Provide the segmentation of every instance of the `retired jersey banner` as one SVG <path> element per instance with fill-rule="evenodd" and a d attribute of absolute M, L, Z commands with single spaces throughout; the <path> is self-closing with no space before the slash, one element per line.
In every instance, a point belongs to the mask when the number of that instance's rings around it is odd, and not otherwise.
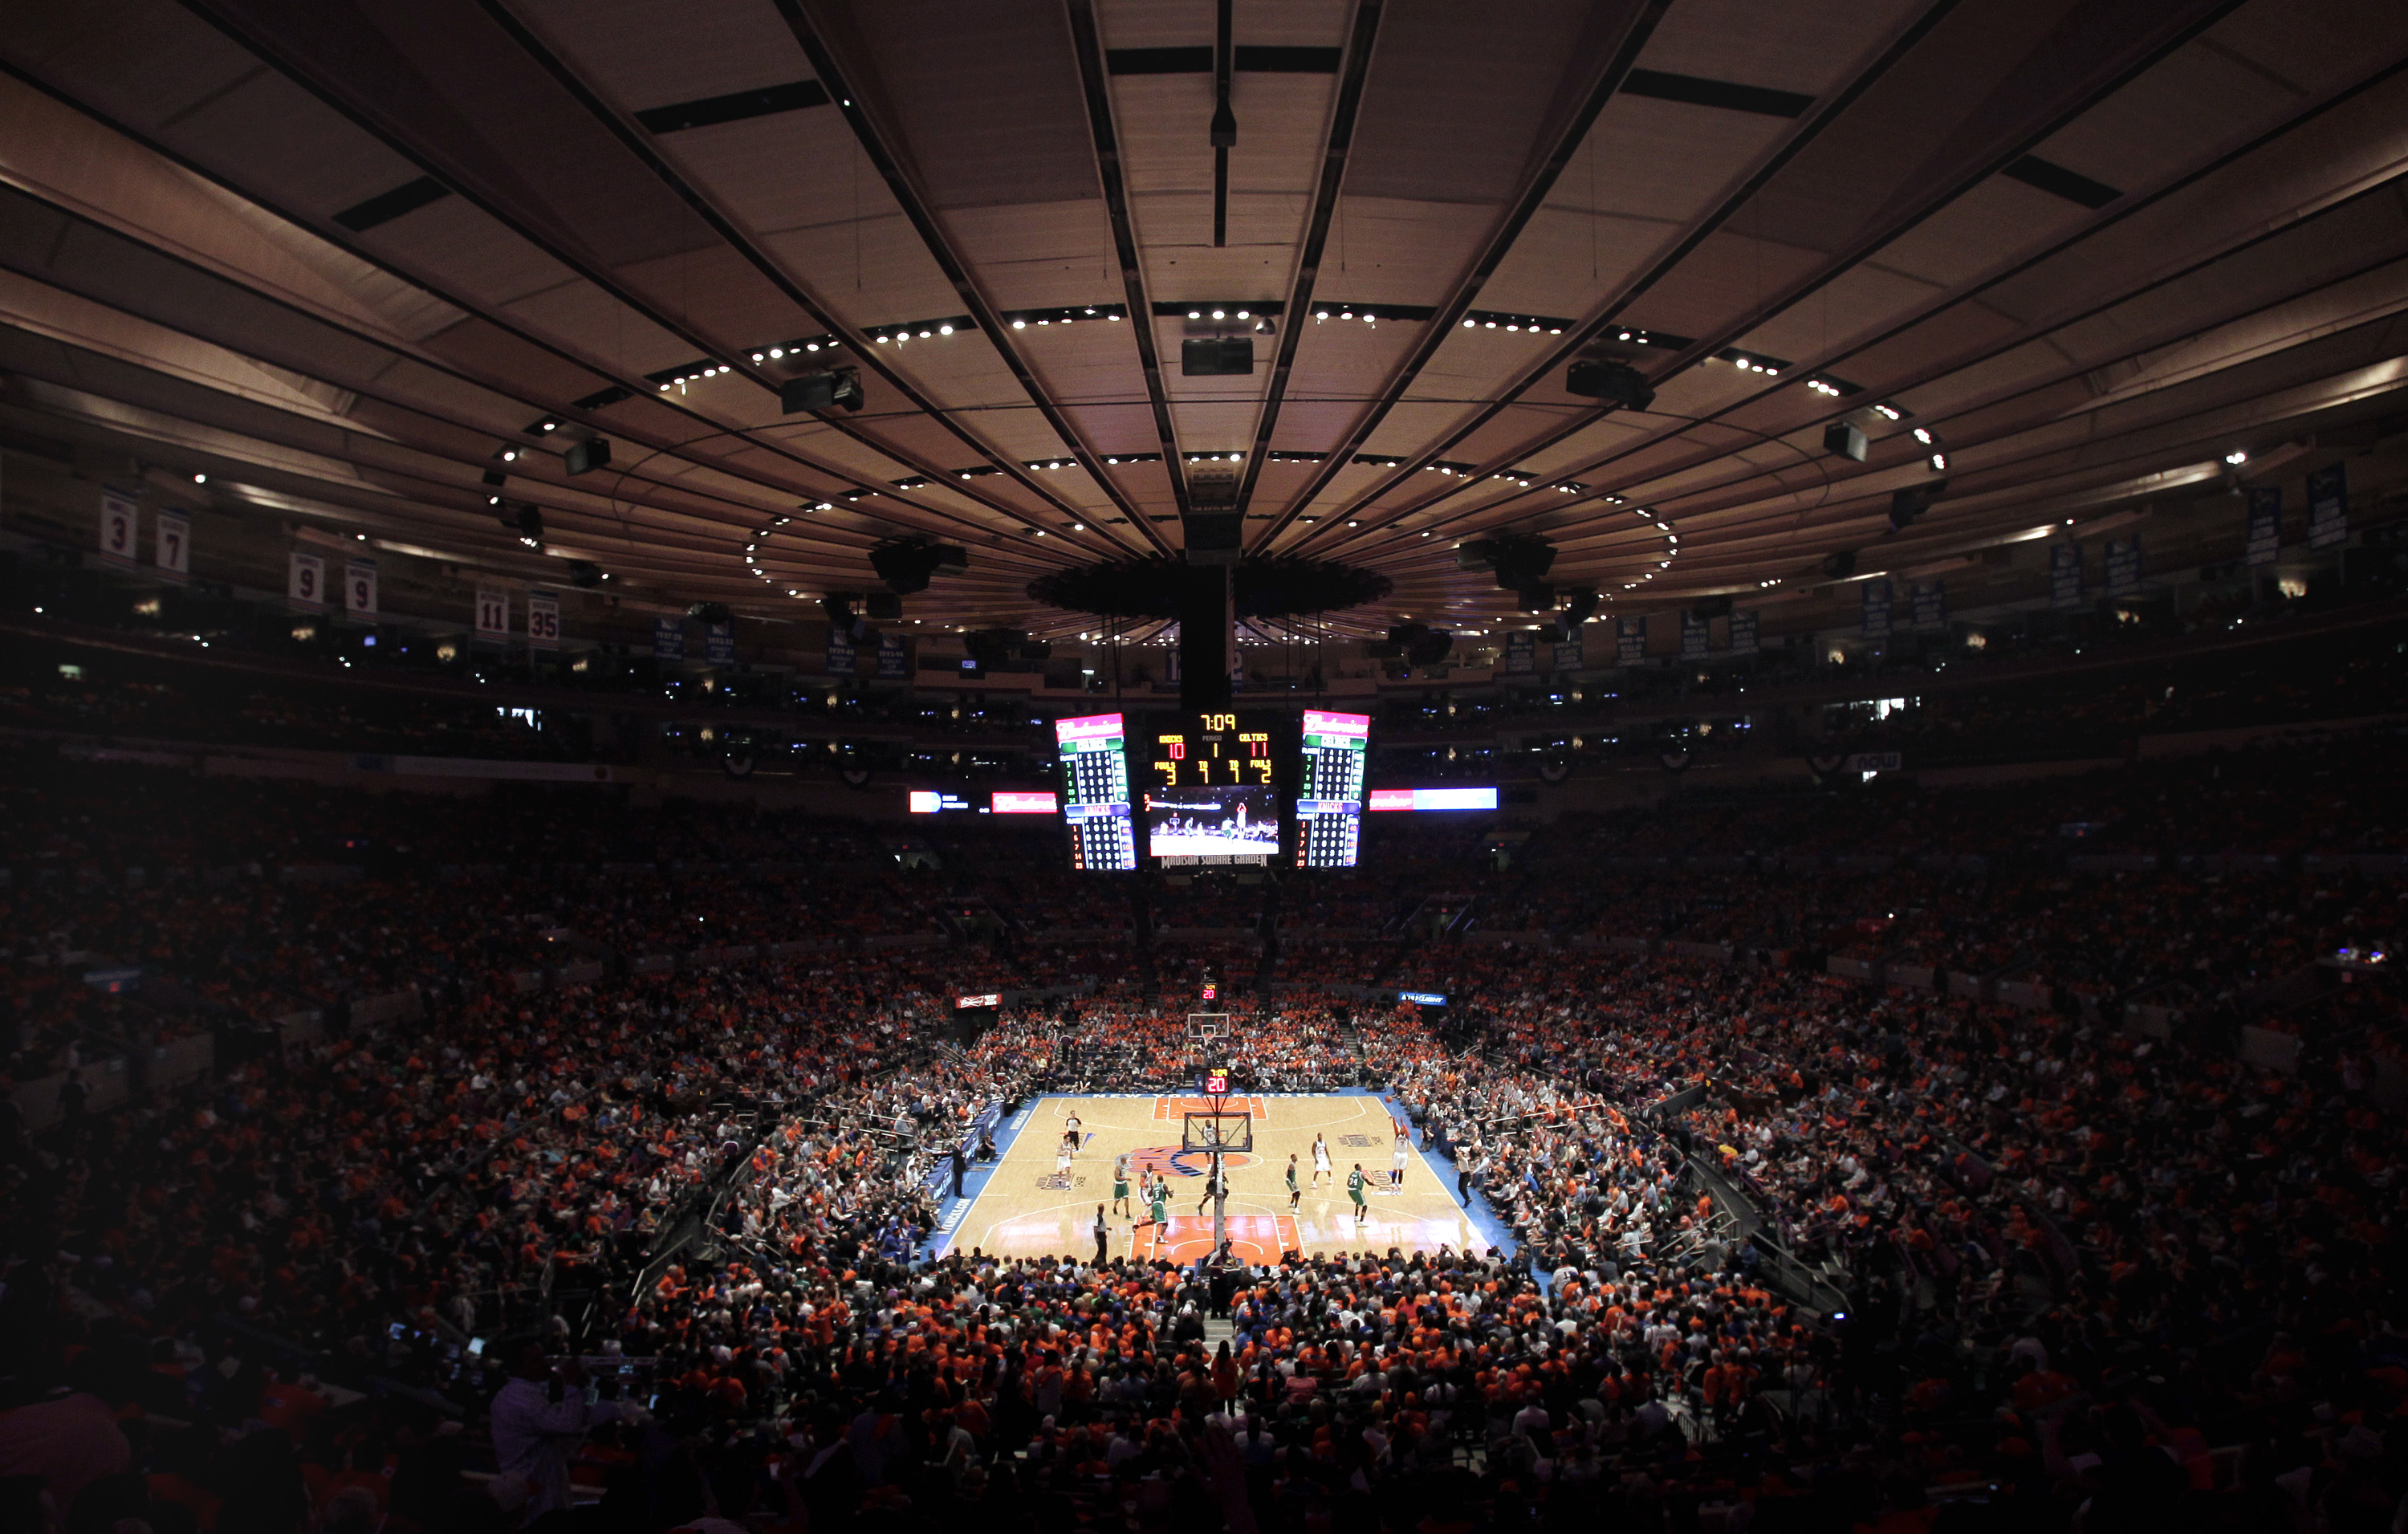
<path fill-rule="evenodd" d="M 652 646 L 654 657 L 659 660 L 682 661 L 685 656 L 685 636 L 682 621 L 672 617 L 655 617 Z"/>
<path fill-rule="evenodd" d="M 1646 657 L 1646 617 L 1641 617 L 1616 620 L 1617 665 L 1626 667 L 1642 664 Z"/>
<path fill-rule="evenodd" d="M 2121 538 L 2110 539 L 2104 547 L 2106 594 L 2117 597 L 2137 595 L 2142 588 L 2141 539 L 2136 533 Z"/>
<path fill-rule="evenodd" d="M 288 574 L 288 599 L 293 606 L 306 611 L 324 611 L 326 604 L 324 559 L 320 555 L 294 551 L 289 554 Z"/>
<path fill-rule="evenodd" d="M 1708 621 L 1685 609 L 1680 616 L 1680 654 L 1684 661 L 1703 660 L 1709 655 L 1710 626 Z"/>
<path fill-rule="evenodd" d="M 1891 637 L 1894 591 L 1891 581 L 1885 579 L 1865 581 L 1862 589 L 1862 637 L 1869 640 L 1885 640 Z"/>
<path fill-rule="evenodd" d="M 527 603 L 527 635 L 530 648 L 540 650 L 557 650 L 561 637 L 560 605 L 558 593 L 535 591 L 529 594 Z"/>
<path fill-rule="evenodd" d="M 900 634 L 881 635 L 876 662 L 876 677 L 882 681 L 909 680 L 907 640 Z"/>
<path fill-rule="evenodd" d="M 482 641 L 507 642 L 510 634 L 510 599 L 506 590 L 480 589 L 476 594 L 474 606 L 476 637 Z"/>
<path fill-rule="evenodd" d="M 351 617 L 373 619 L 379 612 L 378 567 L 375 560 L 352 560 L 345 565 L 343 583 L 343 600 L 345 611 Z"/>
<path fill-rule="evenodd" d="M 1505 654 L 1505 670 L 1510 674 L 1526 674 L 1536 670 L 1536 635 L 1529 630 L 1517 630 L 1508 635 Z"/>
<path fill-rule="evenodd" d="M 1735 655 L 1754 654 L 1757 652 L 1759 643 L 1759 615 L 1755 611 L 1733 611 L 1729 620 L 1729 650 Z"/>
<path fill-rule="evenodd" d="M 2338 463 L 2308 474 L 2305 486 L 2308 504 L 2308 547 L 2318 550 L 2344 544 L 2348 534 L 2345 465 Z"/>
<path fill-rule="evenodd" d="M 98 550 L 101 560 L 109 565 L 130 567 L 137 562 L 139 504 L 133 497 L 112 491 L 103 490 L 100 499 Z"/>
<path fill-rule="evenodd" d="M 2072 609 L 2082 607 L 2084 599 L 2083 552 L 2080 545 L 2071 540 L 2061 540 L 2051 544 L 2049 549 L 2048 585 L 2050 606 L 2055 609 Z"/>
<path fill-rule="evenodd" d="M 2276 564 L 2280 554 L 2283 492 L 2279 485 L 2253 487 L 2248 491 L 2245 552 L 2246 563 L 2253 567 Z"/>
<path fill-rule="evenodd" d="M 163 509 L 157 514 L 154 539 L 154 566 L 158 574 L 179 582 L 189 577 L 191 525 L 189 518 L 183 512 Z"/>
<path fill-rule="evenodd" d="M 1910 590 L 1913 627 L 1915 632 L 1927 634 L 1945 632 L 1947 625 L 1944 583 L 1938 581 L 1913 583 Z"/>

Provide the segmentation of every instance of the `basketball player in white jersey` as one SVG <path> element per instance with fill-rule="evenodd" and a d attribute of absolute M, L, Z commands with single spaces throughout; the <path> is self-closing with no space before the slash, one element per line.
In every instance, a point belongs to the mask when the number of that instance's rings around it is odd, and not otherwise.
<path fill-rule="evenodd" d="M 1394 1140 L 1391 1180 L 1390 1187 L 1400 1189 L 1409 1159 L 1409 1139 L 1406 1132 L 1399 1130 Z"/>
<path fill-rule="evenodd" d="M 1331 1154 L 1324 1137 L 1317 1132 L 1312 1150 L 1314 1168 L 1312 1176 L 1312 1184 L 1317 1190 L 1325 1177 L 1334 1177 Z"/>

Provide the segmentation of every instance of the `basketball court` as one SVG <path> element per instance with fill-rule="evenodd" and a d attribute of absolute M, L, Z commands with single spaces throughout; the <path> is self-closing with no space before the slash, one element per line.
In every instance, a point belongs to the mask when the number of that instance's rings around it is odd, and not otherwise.
<path fill-rule="evenodd" d="M 1251 1148 L 1222 1153 L 1228 1183 L 1227 1228 L 1236 1255 L 1248 1262 L 1275 1263 L 1283 1253 L 1486 1248 L 1485 1240 L 1416 1147 L 1410 1148 L 1402 1188 L 1390 1189 L 1394 1121 L 1383 1098 L 1359 1093 L 1303 1096 L 1049 1096 L 1028 1104 L 997 1164 L 941 1249 L 1009 1256 L 1093 1256 L 1095 1207 L 1108 1206 L 1109 1256 L 1188 1262 L 1211 1253 L 1213 1211 L 1203 1200 L 1212 1153 L 1196 1143 L 1211 1138 L 1190 1116 L 1244 1114 Z M 1169 1185 L 1168 1230 L 1148 1226 L 1143 1188 L 1158 1170 Z M 1130 1155 L 1130 1215 L 1111 1211 L 1115 1157 Z M 1348 1174 L 1358 1162 L 1364 1170 L 1369 1217 L 1358 1223 L 1345 1187 Z M 1058 1170 L 1058 1150 L 1074 1111 L 1082 1137 L 1067 1175 Z M 1317 1134 L 1327 1143 L 1333 1171 L 1314 1186 L 1312 1145 Z M 1300 1207 L 1291 1211 L 1283 1175 L 1291 1154 L 1297 1157 Z"/>

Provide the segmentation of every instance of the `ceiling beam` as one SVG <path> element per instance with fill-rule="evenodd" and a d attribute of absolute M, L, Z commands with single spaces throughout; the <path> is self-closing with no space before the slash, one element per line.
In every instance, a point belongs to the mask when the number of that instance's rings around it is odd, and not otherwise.
<path fill-rule="evenodd" d="M 1385 0 L 1356 0 L 1305 236 L 1283 313 L 1271 377 L 1235 499 L 1239 515 L 1246 513 L 1269 449 L 1302 334 L 1300 321 L 1309 310 L 1352 148 L 1365 86 Z"/>
<path fill-rule="evenodd" d="M 867 108 L 867 95 L 849 81 L 836 53 L 798 0 L 774 0 L 775 7 L 847 121 L 865 153 L 931 257 L 1025 394 L 1095 482 L 1142 538 L 1160 552 L 1171 552 L 1142 509 L 1124 491 L 1011 340 L 1009 329 L 929 206 L 928 199 L 908 174 Z M 1010 468 L 1050 500 L 1054 499 L 1014 464 Z M 1080 521 L 1096 523 L 1093 513 L 1064 508 Z M 1145 315 L 1133 309 L 1128 318 L 1132 326 L 1150 323 Z M 1119 543 L 1107 533 L 1106 542 Z"/>
<path fill-rule="evenodd" d="M 2240 7 L 2243 0 L 2186 0 L 2174 21 L 2142 12 L 2086 12 L 2088 25 L 2117 24 L 2132 30 L 2115 59 L 2067 98 L 2053 100 L 2044 115 L 1991 138 L 1980 151 L 1889 206 L 1888 217 L 1874 220 L 1814 267 L 1676 353 L 1651 375 L 1655 384 L 1715 354 L 1834 281 L 2032 151 L 2049 137 Z M 1579 337 L 1582 345 L 1599 335 L 1634 301 L 1668 277 L 1711 231 L 1694 231 L 1625 290 Z M 1592 427 L 1614 409 L 1589 409 L 1476 467 L 1470 477 L 1475 482 Z M 1579 351 L 1581 347 L 1561 347 L 1495 405 L 1448 438 L 1438 451 L 1455 446 Z M 1927 32 L 1911 29 L 1883 52 L 1883 68 L 1901 58 Z M 1855 96 L 1839 96 L 1808 122 L 1817 131 L 1855 101 Z M 1388 514 L 1383 523 L 1392 523 L 1448 498 L 1446 491 Z M 1770 177 L 1759 172 L 1747 180 L 1751 195 Z M 1954 0 L 1942 0 L 1933 9 L 1945 9 Z"/>
<path fill-rule="evenodd" d="M 1648 0 L 1631 7 L 1612 49 L 1600 60 L 1583 94 L 1541 159 L 1530 169 L 1486 241 L 1430 318 L 1420 339 L 1396 367 L 1373 402 L 1254 542 L 1257 551 L 1266 549 L 1354 460 L 1434 357 L 1540 209 L 1609 101 L 1621 88 L 1673 0 Z M 1292 307 L 1286 323 L 1297 324 L 1305 316 Z"/>

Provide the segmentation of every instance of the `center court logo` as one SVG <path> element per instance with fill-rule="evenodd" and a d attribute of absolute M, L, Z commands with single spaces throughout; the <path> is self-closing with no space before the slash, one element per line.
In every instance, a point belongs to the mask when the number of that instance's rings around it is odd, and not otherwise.
<path fill-rule="evenodd" d="M 1158 1174 L 1182 1177 L 1202 1177 L 1210 1170 L 1211 1153 L 1184 1148 L 1176 1144 L 1140 1148 L 1130 1153 L 1132 1174 L 1140 1180 Z M 1221 1156 L 1225 1168 L 1233 1170 L 1255 1164 L 1257 1157 L 1243 1152 L 1224 1152 Z"/>

